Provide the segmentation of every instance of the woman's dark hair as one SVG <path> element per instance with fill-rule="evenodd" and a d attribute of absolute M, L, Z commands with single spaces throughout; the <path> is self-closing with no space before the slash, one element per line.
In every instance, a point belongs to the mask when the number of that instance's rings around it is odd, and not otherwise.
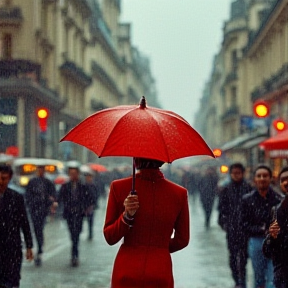
<path fill-rule="evenodd" d="M 243 174 L 245 171 L 245 169 L 242 163 L 234 163 L 230 165 L 229 169 L 229 173 L 231 174 L 233 169 L 240 169 Z"/>
<path fill-rule="evenodd" d="M 261 164 L 257 166 L 254 171 L 253 175 L 255 176 L 257 171 L 260 169 L 264 169 L 268 171 L 271 179 L 272 177 L 272 170 L 268 166 L 264 164 Z"/>
<path fill-rule="evenodd" d="M 13 173 L 13 171 L 10 165 L 5 164 L 1 164 L 0 167 L 0 173 L 6 174 L 10 174 L 9 175 L 12 179 Z"/>
<path fill-rule="evenodd" d="M 135 157 L 137 158 L 134 158 L 136 168 L 139 169 L 147 169 L 160 168 L 165 162 L 153 159 L 141 158 Z"/>
<path fill-rule="evenodd" d="M 284 166 L 279 173 L 278 177 L 280 178 L 281 174 L 288 171 L 288 166 Z"/>

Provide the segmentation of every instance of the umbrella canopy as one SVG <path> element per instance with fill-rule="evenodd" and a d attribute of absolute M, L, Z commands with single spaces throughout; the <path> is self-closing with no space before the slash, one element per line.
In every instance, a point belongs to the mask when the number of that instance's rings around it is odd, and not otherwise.
<path fill-rule="evenodd" d="M 93 171 L 100 172 L 107 172 L 108 170 L 105 166 L 97 163 L 89 163 L 86 165 L 90 167 L 90 169 L 92 169 Z"/>
<path fill-rule="evenodd" d="M 267 150 L 287 150 L 288 148 L 288 130 L 286 130 L 282 132 L 273 137 L 271 137 L 268 139 L 260 143 L 259 146 L 262 147 Z"/>
<path fill-rule="evenodd" d="M 110 108 L 99 111 L 85 119 L 64 136 L 60 141 L 70 141 L 86 147 L 98 155 L 98 157 L 111 156 L 127 156 L 154 159 L 170 163 L 175 160 L 181 158 L 198 155 L 207 155 L 214 157 L 213 153 L 204 140 L 191 126 L 186 120 L 174 112 L 147 106 L 146 105 L 145 97 L 143 97 L 139 105 L 123 105 Z"/>

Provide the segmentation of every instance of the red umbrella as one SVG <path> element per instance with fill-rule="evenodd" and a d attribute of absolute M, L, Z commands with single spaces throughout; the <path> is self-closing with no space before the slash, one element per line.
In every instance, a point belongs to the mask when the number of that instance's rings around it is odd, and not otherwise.
<path fill-rule="evenodd" d="M 95 113 L 85 119 L 60 140 L 63 141 L 70 141 L 84 146 L 94 152 L 100 157 L 107 156 L 127 156 L 154 159 L 170 163 L 177 159 L 190 156 L 201 155 L 215 156 L 204 140 L 192 127 L 184 118 L 173 112 L 157 108 L 146 106 L 145 96 L 142 99 L 139 105 L 123 105 L 112 108 L 105 109 Z M 135 173 L 133 168 L 133 175 Z"/>
<path fill-rule="evenodd" d="M 105 166 L 100 164 L 94 163 L 88 163 L 87 166 L 89 166 L 93 171 L 102 172 L 107 172 L 108 170 Z"/>
<path fill-rule="evenodd" d="M 259 146 L 262 147 L 267 150 L 287 150 L 288 148 L 288 130 L 284 130 L 286 131 L 281 132 L 275 136 L 268 139 L 260 143 Z"/>

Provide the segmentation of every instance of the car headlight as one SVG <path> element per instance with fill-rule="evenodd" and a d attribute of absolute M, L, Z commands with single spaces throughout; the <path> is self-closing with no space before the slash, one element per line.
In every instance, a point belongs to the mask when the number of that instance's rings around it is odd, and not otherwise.
<path fill-rule="evenodd" d="M 29 177 L 25 176 L 22 176 L 21 178 L 20 176 L 19 183 L 21 186 L 27 186 L 29 182 L 30 178 L 29 180 Z"/>

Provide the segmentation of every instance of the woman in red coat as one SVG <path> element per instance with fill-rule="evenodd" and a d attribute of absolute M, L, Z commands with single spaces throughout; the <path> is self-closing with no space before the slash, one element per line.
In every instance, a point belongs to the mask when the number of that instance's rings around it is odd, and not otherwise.
<path fill-rule="evenodd" d="M 135 187 L 138 195 L 130 195 L 131 185 L 132 180 L 131 177 L 113 181 L 111 185 L 107 207 L 104 229 L 104 235 L 108 244 L 113 245 L 125 238 L 115 259 L 112 277 L 112 288 L 124 288 L 131 287 L 136 288 L 157 287 L 170 288 L 174 287 L 174 283 L 172 271 L 172 265 L 170 253 L 183 249 L 189 242 L 189 215 L 187 193 L 186 189 L 167 180 L 159 169 L 163 163 L 155 160 L 136 158 L 136 167 L 141 171 L 136 174 Z"/>

